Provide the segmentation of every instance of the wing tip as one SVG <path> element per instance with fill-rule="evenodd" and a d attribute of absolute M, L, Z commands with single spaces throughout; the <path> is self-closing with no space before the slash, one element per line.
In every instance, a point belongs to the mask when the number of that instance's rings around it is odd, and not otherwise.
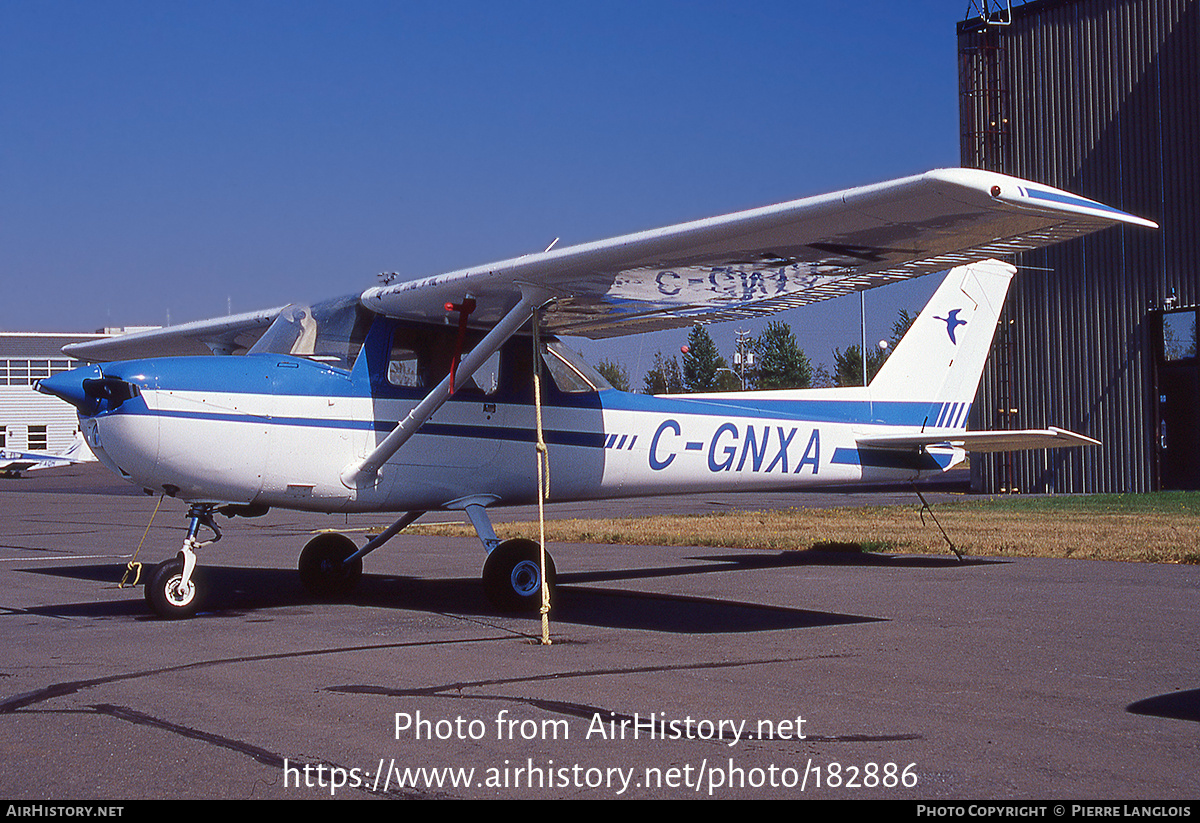
<path fill-rule="evenodd" d="M 934 169 L 922 176 L 928 180 L 965 188 L 1003 203 L 1020 208 L 1031 208 L 1043 211 L 1060 212 L 1107 222 L 1114 225 L 1127 225 L 1151 229 L 1160 228 L 1157 222 L 1052 186 L 988 170 L 962 167 Z"/>

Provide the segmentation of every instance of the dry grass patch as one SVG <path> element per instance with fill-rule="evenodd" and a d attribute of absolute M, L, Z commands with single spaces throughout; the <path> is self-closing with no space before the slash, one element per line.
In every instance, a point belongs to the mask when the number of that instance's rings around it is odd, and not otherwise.
<path fill-rule="evenodd" d="M 1027 556 L 1177 563 L 1200 563 L 1200 494 L 1162 493 L 1151 495 L 1117 495 L 1011 498 L 934 506 L 934 514 L 960 552 L 975 556 Z M 706 546 L 771 550 L 825 548 L 929 554 L 950 551 L 929 513 L 917 506 L 901 506 L 720 512 L 701 515 L 664 515 L 638 518 L 547 520 L 547 542 Z M 503 538 L 538 538 L 537 522 L 498 523 L 495 530 Z M 470 526 L 415 526 L 410 531 L 473 536 Z"/>

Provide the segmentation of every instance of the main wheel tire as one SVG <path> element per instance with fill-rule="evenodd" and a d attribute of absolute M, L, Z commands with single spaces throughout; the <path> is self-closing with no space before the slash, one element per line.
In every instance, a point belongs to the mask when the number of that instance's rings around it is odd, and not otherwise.
<path fill-rule="evenodd" d="M 345 595 L 354 589 L 361 577 L 363 567 L 361 557 L 348 562 L 348 558 L 357 551 L 357 546 L 349 537 L 338 533 L 325 533 L 314 538 L 303 548 L 299 561 L 299 571 L 302 583 L 308 592 L 319 597 L 336 597 Z"/>
<path fill-rule="evenodd" d="M 537 542 L 525 539 L 515 539 L 500 543 L 489 555 L 483 568 L 483 581 L 486 595 L 494 607 L 503 612 L 538 612 L 541 606 L 541 572 L 539 564 L 540 547 Z M 548 552 L 545 556 L 546 566 L 546 580 L 552 599 L 556 578 L 556 572 L 553 560 Z"/>
<path fill-rule="evenodd" d="M 154 567 L 145 586 L 145 597 L 152 610 L 161 617 L 167 619 L 182 619 L 191 617 L 198 611 L 201 599 L 201 587 L 198 580 L 198 570 L 194 568 L 187 587 L 182 586 L 184 563 L 181 557 L 174 557 Z"/>

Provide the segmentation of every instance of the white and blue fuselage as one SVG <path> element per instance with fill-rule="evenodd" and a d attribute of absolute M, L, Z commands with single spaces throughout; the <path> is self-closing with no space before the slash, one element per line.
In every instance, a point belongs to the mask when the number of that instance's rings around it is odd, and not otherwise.
<path fill-rule="evenodd" d="M 536 501 L 534 404 L 466 395 L 450 399 L 385 465 L 374 485 L 348 489 L 338 477 L 348 463 L 363 456 L 407 414 L 417 400 L 378 398 L 351 373 L 289 356 L 251 355 L 232 363 L 230 358 L 182 358 L 105 365 L 104 374 L 138 385 L 138 396 L 82 419 L 86 439 L 103 462 L 134 484 L 194 501 L 243 503 L 324 511 L 393 511 L 441 509 L 469 495 L 491 498 L 497 506 Z M 567 395 L 548 382 L 542 419 L 551 462 L 551 501 L 718 491 L 785 491 L 823 485 L 905 480 L 943 471 L 955 458 L 948 452 L 920 457 L 858 446 L 857 439 L 867 434 L 934 427 L 936 419 L 964 423 L 967 404 L 849 399 L 758 399 L 753 392 L 737 397 L 650 397 L 611 390 Z"/>
<path fill-rule="evenodd" d="M 342 479 L 347 466 L 371 452 L 428 392 L 418 373 L 435 368 L 442 327 L 419 328 L 381 315 L 374 318 L 350 369 L 308 358 L 268 352 L 236 357 L 159 358 L 86 367 L 43 381 L 42 388 L 76 403 L 88 443 L 104 463 L 132 483 L 194 502 L 243 504 L 334 512 L 431 510 L 456 507 L 465 498 L 500 506 L 536 501 L 536 427 L 530 338 L 515 336 L 502 345 L 487 391 L 477 381 L 452 396 L 386 461 L 370 483 L 348 486 Z M 726 491 L 789 491 L 821 486 L 912 480 L 941 472 L 963 459 L 963 451 L 945 446 L 906 451 L 864 445 L 862 441 L 888 434 L 963 431 L 1012 268 L 994 262 L 954 270 L 869 387 L 668 396 L 634 395 L 578 379 L 560 384 L 551 368 L 543 380 L 543 421 L 551 468 L 551 501 Z M 397 352 L 400 339 L 413 351 L 425 346 L 427 363 Z"/>

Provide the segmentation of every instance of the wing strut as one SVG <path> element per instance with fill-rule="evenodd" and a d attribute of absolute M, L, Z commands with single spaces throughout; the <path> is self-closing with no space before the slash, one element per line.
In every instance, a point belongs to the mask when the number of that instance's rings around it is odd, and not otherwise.
<path fill-rule="evenodd" d="M 376 484 L 380 467 L 446 402 L 454 390 L 465 384 L 485 361 L 495 352 L 533 315 L 534 311 L 552 296 L 551 291 L 521 284 L 521 299 L 462 360 L 453 375 L 449 374 L 417 404 L 403 420 L 362 460 L 353 462 L 342 471 L 340 478 L 346 487 L 353 489 Z"/>

